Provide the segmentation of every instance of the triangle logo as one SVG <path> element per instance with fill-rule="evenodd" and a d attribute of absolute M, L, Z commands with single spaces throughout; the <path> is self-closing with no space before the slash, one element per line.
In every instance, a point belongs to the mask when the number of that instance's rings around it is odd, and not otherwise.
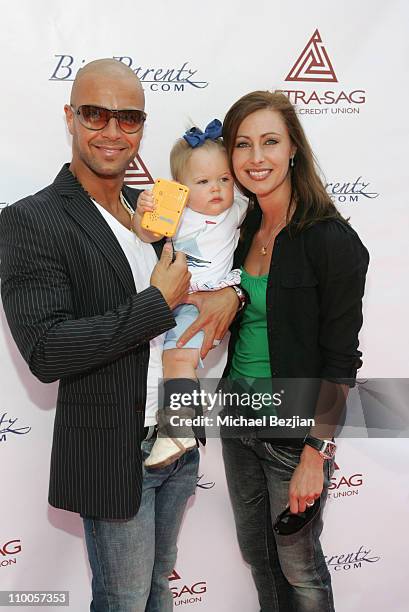
<path fill-rule="evenodd" d="M 180 576 L 175 569 L 174 569 L 172 573 L 168 578 L 169 581 L 175 580 L 179 580 L 180 578 Z"/>
<path fill-rule="evenodd" d="M 125 173 L 124 182 L 127 185 L 149 185 L 154 183 L 154 181 L 146 166 L 143 161 L 138 154 L 129 164 L 127 169 Z"/>
<path fill-rule="evenodd" d="M 338 82 L 336 75 L 328 55 L 324 46 L 318 28 L 315 31 L 287 76 L 285 80 L 290 81 L 317 82 Z"/>

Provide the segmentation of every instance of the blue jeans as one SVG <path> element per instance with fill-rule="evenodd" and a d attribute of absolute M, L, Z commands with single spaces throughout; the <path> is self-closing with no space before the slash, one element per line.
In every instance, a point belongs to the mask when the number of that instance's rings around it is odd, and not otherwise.
<path fill-rule="evenodd" d="M 272 527 L 277 517 L 285 508 L 288 502 L 289 483 L 294 470 L 299 462 L 301 450 L 288 447 L 276 447 L 255 438 L 222 439 L 224 461 L 228 486 L 233 508 L 239 544 L 244 560 L 249 564 L 258 593 L 261 612 L 334 612 L 334 607 L 330 576 L 323 554 L 319 539 L 323 527 L 322 512 L 327 495 L 329 481 L 334 468 L 333 461 L 324 461 L 324 488 L 321 498 L 321 512 L 297 534 L 284 536 L 275 534 Z"/>
<path fill-rule="evenodd" d="M 92 592 L 93 598 L 90 608 L 91 612 L 171 612 L 173 608 L 173 601 L 168 579 L 174 568 L 177 554 L 177 538 L 186 504 L 190 496 L 195 492 L 199 460 L 199 450 L 195 448 L 185 453 L 178 461 L 162 469 L 148 470 L 144 469 L 141 504 L 137 515 L 129 520 L 102 520 L 83 517 L 86 543 L 93 576 L 92 581 Z M 148 457 L 154 440 L 142 441 L 143 458 Z"/>

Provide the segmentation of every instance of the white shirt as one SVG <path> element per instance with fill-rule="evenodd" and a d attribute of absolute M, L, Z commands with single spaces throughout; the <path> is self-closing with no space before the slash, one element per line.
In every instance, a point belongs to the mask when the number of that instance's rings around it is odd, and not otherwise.
<path fill-rule="evenodd" d="M 92 200 L 110 227 L 117 239 L 129 263 L 133 276 L 137 292 L 144 290 L 150 286 L 150 279 L 152 271 L 157 262 L 157 256 L 151 244 L 145 243 L 138 238 L 135 234 L 126 228 L 112 215 L 104 208 L 94 200 Z M 150 341 L 150 353 L 147 377 L 147 393 L 145 411 L 145 426 L 153 425 L 157 423 L 156 414 L 158 407 L 158 379 L 163 378 L 162 357 L 163 344 L 165 334 L 161 334 Z"/>
<path fill-rule="evenodd" d="M 246 213 L 248 202 L 241 196 L 236 196 L 230 208 L 215 216 L 198 213 L 187 207 L 183 212 L 177 232 L 173 240 L 175 250 L 185 252 L 189 270 L 192 274 L 191 285 L 191 290 L 205 290 L 225 279 L 232 268 L 234 252 L 239 238 L 239 228 Z"/>

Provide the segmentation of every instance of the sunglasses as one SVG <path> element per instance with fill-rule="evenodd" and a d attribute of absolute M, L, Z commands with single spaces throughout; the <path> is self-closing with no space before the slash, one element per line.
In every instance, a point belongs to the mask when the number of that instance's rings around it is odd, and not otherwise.
<path fill-rule="evenodd" d="M 80 122 L 87 129 L 96 131 L 104 129 L 112 117 L 116 119 L 121 130 L 129 134 L 138 132 L 141 128 L 147 116 L 143 110 L 135 109 L 113 110 L 93 105 L 82 105 L 77 108 L 70 104 Z"/>
<path fill-rule="evenodd" d="M 295 514 L 290 512 L 290 508 L 288 507 L 278 516 L 273 526 L 273 530 L 280 535 L 291 535 L 296 533 L 313 520 L 320 510 L 320 498 L 318 498 L 312 506 L 307 506 L 304 512 Z"/>

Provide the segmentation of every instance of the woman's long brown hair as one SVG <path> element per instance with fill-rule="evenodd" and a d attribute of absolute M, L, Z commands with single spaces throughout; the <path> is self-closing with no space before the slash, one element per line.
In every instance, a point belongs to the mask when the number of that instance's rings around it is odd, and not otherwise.
<path fill-rule="evenodd" d="M 259 90 L 245 95 L 232 105 L 227 113 L 223 125 L 223 138 L 227 152 L 231 171 L 239 188 L 243 194 L 248 196 L 253 206 L 258 206 L 255 195 L 237 181 L 232 164 L 232 158 L 237 132 L 243 120 L 252 113 L 264 109 L 270 109 L 280 113 L 285 123 L 291 140 L 297 149 L 294 159 L 294 166 L 290 167 L 291 179 L 293 220 L 296 230 L 300 230 L 311 224 L 325 219 L 336 218 L 345 221 L 327 193 L 318 173 L 318 166 L 294 107 L 283 93 Z"/>

